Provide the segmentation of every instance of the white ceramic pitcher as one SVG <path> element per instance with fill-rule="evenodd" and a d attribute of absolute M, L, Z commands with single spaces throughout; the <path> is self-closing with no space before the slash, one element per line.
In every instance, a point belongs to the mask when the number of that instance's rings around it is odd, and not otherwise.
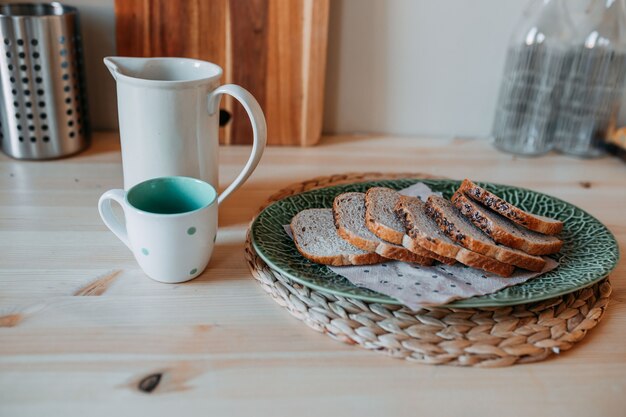
<path fill-rule="evenodd" d="M 105 57 L 104 62 L 117 82 L 118 111 L 122 153 L 124 184 L 126 190 L 139 183 L 151 178 L 169 176 L 187 176 L 201 179 L 218 188 L 218 160 L 219 102 L 222 94 L 230 94 L 242 104 L 251 121 L 253 133 L 253 145 L 250 157 L 240 174 L 219 196 L 219 203 L 244 182 L 257 166 L 266 144 L 266 123 L 261 107 L 251 94 L 241 87 L 233 84 L 219 85 L 222 69 L 213 63 L 185 58 L 149 58 Z"/>

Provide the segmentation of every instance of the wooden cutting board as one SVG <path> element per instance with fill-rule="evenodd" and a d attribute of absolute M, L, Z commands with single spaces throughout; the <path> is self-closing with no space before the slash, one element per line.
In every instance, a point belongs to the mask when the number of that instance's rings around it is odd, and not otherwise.
<path fill-rule="evenodd" d="M 116 0 L 117 53 L 121 56 L 176 56 L 196 58 L 216 63 L 224 68 L 225 75 L 222 82 L 239 84 L 250 91 L 260 103 L 267 119 L 269 144 L 306 146 L 316 144 L 321 136 L 328 23 L 329 0 Z M 221 130 L 220 141 L 226 144 L 251 144 L 252 133 L 245 111 L 235 100 L 229 98 L 222 101 L 222 108 L 232 116 Z M 228 119 L 228 115 L 223 112 L 222 119 Z"/>

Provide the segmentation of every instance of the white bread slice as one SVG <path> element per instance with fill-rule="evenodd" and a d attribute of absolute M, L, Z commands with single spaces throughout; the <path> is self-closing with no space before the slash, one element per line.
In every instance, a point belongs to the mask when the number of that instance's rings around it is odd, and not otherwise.
<path fill-rule="evenodd" d="M 366 214 L 366 226 L 370 231 L 383 240 L 400 245 L 404 235 L 404 226 L 394 213 L 394 208 L 400 195 L 397 191 L 384 187 L 373 187 L 367 190 L 365 198 Z"/>
<path fill-rule="evenodd" d="M 432 218 L 439 227 L 441 231 L 454 241 L 468 249 L 498 260 L 505 263 L 517 266 L 524 269 L 539 272 L 544 268 L 546 261 L 541 257 L 528 254 L 519 250 L 500 245 L 484 234 L 456 209 L 450 201 L 442 197 L 431 195 L 425 204 L 425 213 Z"/>
<path fill-rule="evenodd" d="M 507 202 L 494 194 L 475 184 L 468 179 L 465 179 L 457 191 L 464 193 L 475 200 L 512 221 L 530 230 L 540 233 L 551 235 L 559 234 L 563 228 L 563 222 L 550 218 L 529 213 Z"/>
<path fill-rule="evenodd" d="M 308 209 L 300 212 L 293 217 L 290 226 L 292 231 L 294 242 L 299 252 L 306 258 L 317 263 L 334 266 L 365 265 L 383 262 L 385 258 L 378 254 L 359 249 L 347 242 L 338 235 L 333 220 L 332 209 Z"/>
<path fill-rule="evenodd" d="M 432 265 L 433 259 L 429 257 L 425 257 L 412 252 L 402 246 L 389 243 L 381 239 L 374 234 L 366 227 L 365 220 L 365 194 L 357 192 L 349 192 L 338 195 L 334 200 L 333 207 L 333 215 L 334 221 L 338 234 L 349 243 L 360 249 L 370 252 L 375 252 L 384 257 L 401 261 L 420 264 L 426 266 Z"/>
<path fill-rule="evenodd" d="M 474 201 L 462 193 L 457 191 L 453 196 L 451 200 L 457 209 L 477 227 L 495 241 L 503 245 L 520 250 L 532 255 L 545 255 L 559 252 L 562 246 L 562 241 L 556 237 L 551 235 L 547 235 L 532 231 L 519 226 L 505 217 L 489 209 Z"/>
<path fill-rule="evenodd" d="M 423 202 L 417 198 L 401 196 L 394 210 L 402 220 L 407 232 L 403 239 L 403 246 L 410 250 L 424 248 L 443 256 L 453 258 L 468 266 L 480 269 L 506 277 L 510 276 L 514 270 L 514 266 L 466 249 L 454 242 L 440 231 L 437 225 L 425 214 Z"/>

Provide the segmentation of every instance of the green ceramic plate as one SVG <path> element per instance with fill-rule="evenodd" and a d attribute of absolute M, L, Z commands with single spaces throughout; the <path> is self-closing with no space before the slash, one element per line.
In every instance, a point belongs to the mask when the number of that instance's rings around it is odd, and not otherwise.
<path fill-rule="evenodd" d="M 564 230 L 561 236 L 565 242 L 561 252 L 553 256 L 561 263 L 559 267 L 537 278 L 522 284 L 504 289 L 496 293 L 454 302 L 448 306 L 468 307 L 504 306 L 538 301 L 569 293 L 588 286 L 606 277 L 617 264 L 619 253 L 615 238 L 601 222 L 579 208 L 556 198 L 526 189 L 503 185 L 480 183 L 480 185 L 519 207 L 533 213 L 559 219 L 564 222 Z M 351 191 L 363 192 L 374 186 L 383 186 L 395 189 L 402 189 L 420 181 L 449 198 L 459 186 L 460 181 L 444 180 L 430 180 L 402 179 L 377 181 L 335 186 L 310 191 L 288 197 L 269 206 L 261 212 L 252 225 L 251 236 L 253 247 L 261 258 L 273 269 L 301 284 L 323 292 L 374 302 L 399 304 L 397 300 L 367 289 L 355 286 L 343 277 L 334 273 L 325 266 L 313 263 L 301 256 L 283 228 L 298 211 L 310 208 L 330 208 L 335 196 L 341 193 Z"/>

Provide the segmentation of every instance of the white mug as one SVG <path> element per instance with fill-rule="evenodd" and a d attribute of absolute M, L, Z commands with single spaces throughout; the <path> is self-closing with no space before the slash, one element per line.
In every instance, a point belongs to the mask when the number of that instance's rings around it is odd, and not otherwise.
<path fill-rule="evenodd" d="M 154 280 L 167 283 L 177 283 L 190 280 L 201 274 L 209 262 L 215 243 L 218 224 L 218 198 L 216 190 L 209 184 L 197 179 L 186 177 L 160 177 L 145 181 L 134 186 L 127 191 L 120 189 L 109 190 L 101 196 L 98 204 L 101 217 L 107 226 L 133 253 L 136 260 L 145 273 Z M 121 205 L 126 220 L 124 224 L 119 221 L 112 210 L 111 201 L 115 201 Z"/>
<path fill-rule="evenodd" d="M 223 94 L 231 95 L 242 104 L 251 121 L 253 133 L 253 145 L 252 152 L 243 170 L 218 198 L 220 202 L 241 185 L 251 174 L 259 162 L 266 144 L 266 123 L 261 107 L 251 94 L 241 87 L 233 84 L 219 85 L 222 69 L 213 63 L 188 58 L 144 58 L 108 57 L 103 60 L 117 82 L 118 109 L 125 190 L 149 178 L 168 176 L 187 176 L 201 179 L 218 188 L 219 114 L 219 101 Z"/>

